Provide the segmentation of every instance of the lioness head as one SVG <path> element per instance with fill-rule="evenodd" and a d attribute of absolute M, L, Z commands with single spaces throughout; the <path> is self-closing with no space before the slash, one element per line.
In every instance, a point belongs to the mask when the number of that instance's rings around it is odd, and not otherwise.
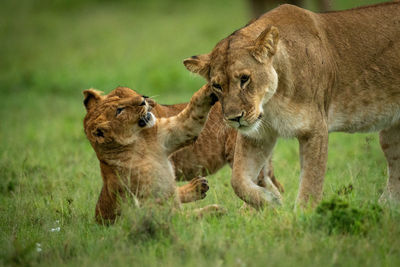
<path fill-rule="evenodd" d="M 277 89 L 278 81 L 278 77 L 272 63 L 274 56 L 276 52 L 279 39 L 278 29 L 269 25 L 257 38 L 252 38 L 244 33 L 238 31 L 218 43 L 210 54 L 195 56 L 184 60 L 184 64 L 189 71 L 199 74 L 206 78 L 221 102 L 224 117 L 226 122 L 231 126 L 236 128 L 245 134 L 256 130 L 260 124 L 263 113 L 263 105 L 271 99 Z"/>
<path fill-rule="evenodd" d="M 83 91 L 84 97 L 84 102 L 87 112 L 84 121 L 84 129 L 87 136 L 90 141 L 95 148 L 104 147 L 110 145 L 126 145 L 135 141 L 138 132 L 145 128 L 152 127 L 155 123 L 156 117 L 150 112 L 154 102 L 147 98 L 142 96 L 129 88 L 122 87 L 118 87 L 107 95 L 103 95 L 98 91 L 91 89 Z"/>

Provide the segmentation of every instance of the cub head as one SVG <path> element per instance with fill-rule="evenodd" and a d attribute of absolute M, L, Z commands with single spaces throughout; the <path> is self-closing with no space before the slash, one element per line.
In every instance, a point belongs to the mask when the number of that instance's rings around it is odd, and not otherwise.
<path fill-rule="evenodd" d="M 263 105 L 268 102 L 277 90 L 278 82 L 278 76 L 273 66 L 273 58 L 276 52 L 279 39 L 278 28 L 269 25 L 257 38 L 253 39 L 244 33 L 241 33 L 244 29 L 237 32 L 219 42 L 210 54 L 194 56 L 183 61 L 185 66 L 189 71 L 202 75 L 208 81 L 217 95 L 222 106 L 222 111 L 226 122 L 231 126 L 236 128 L 244 134 L 248 134 L 256 130 L 261 124 L 261 119 L 263 115 Z"/>
<path fill-rule="evenodd" d="M 95 149 L 99 148 L 114 147 L 120 145 L 127 145 L 135 141 L 138 133 L 145 128 L 152 127 L 155 123 L 156 119 L 150 111 L 154 102 L 130 89 L 125 87 L 118 87 L 107 95 L 103 95 L 98 91 L 92 89 L 84 90 L 84 103 L 87 113 L 84 119 L 84 129 L 87 137 Z"/>

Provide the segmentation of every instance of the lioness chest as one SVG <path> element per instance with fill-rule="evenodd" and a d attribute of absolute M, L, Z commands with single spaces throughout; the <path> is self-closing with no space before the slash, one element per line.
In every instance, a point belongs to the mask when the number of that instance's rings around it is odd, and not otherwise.
<path fill-rule="evenodd" d="M 281 137 L 288 138 L 299 136 L 311 129 L 313 122 L 313 115 L 315 111 L 311 106 L 295 103 L 289 99 L 285 99 L 279 96 L 275 96 L 263 106 L 264 114 L 259 128 L 268 134 L 271 134 L 271 131 Z M 259 135 L 256 131 L 255 135 Z"/>
<path fill-rule="evenodd" d="M 393 125 L 400 123 L 400 81 L 397 85 L 397 89 L 387 91 L 380 88 L 374 88 L 366 90 L 354 90 L 353 97 L 343 95 L 339 95 L 331 104 L 328 111 L 328 123 L 330 132 L 340 131 L 353 133 L 354 132 L 369 132 L 378 131 L 392 126 Z"/>

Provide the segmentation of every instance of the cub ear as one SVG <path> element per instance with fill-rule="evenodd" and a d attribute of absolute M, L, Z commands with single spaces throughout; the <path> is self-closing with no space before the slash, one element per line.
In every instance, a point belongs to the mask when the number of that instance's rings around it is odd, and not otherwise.
<path fill-rule="evenodd" d="M 84 96 L 84 100 L 83 102 L 85 106 L 87 111 L 88 111 L 98 103 L 102 98 L 101 93 L 103 93 L 99 91 L 94 89 L 88 89 L 83 91 Z"/>
<path fill-rule="evenodd" d="M 254 45 L 251 49 L 251 53 L 255 59 L 261 63 L 265 58 L 270 57 L 271 57 L 276 53 L 279 40 L 279 32 L 277 28 L 273 26 L 268 26 L 257 38 L 255 41 Z"/>
<path fill-rule="evenodd" d="M 193 56 L 184 60 L 183 63 L 185 66 L 189 71 L 200 75 L 207 79 L 209 78 L 210 62 L 210 58 L 209 54 L 205 54 L 203 55 Z"/>

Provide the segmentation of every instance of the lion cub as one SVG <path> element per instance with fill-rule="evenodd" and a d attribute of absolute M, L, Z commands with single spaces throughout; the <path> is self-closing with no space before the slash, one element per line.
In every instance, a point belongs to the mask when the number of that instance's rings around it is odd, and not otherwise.
<path fill-rule="evenodd" d="M 143 96 L 138 94 L 129 88 L 119 87 L 107 95 L 101 95 L 98 91 L 91 89 L 84 91 L 84 103 L 87 113 L 84 119 L 84 130 L 100 162 L 100 166 L 103 179 L 103 186 L 96 207 L 96 221 L 113 222 L 119 213 L 119 204 L 118 198 L 124 198 L 129 195 L 141 202 L 151 199 L 161 202 L 173 198 L 176 203 L 192 201 L 202 197 L 196 197 L 196 191 L 207 191 L 208 187 L 204 180 L 194 179 L 189 185 L 178 189 L 176 185 L 174 171 L 168 157 L 171 153 L 192 142 L 199 134 L 207 118 L 210 108 L 217 100 L 207 84 L 193 95 L 189 104 L 176 116 L 158 119 L 150 112 L 152 108 Z"/>

